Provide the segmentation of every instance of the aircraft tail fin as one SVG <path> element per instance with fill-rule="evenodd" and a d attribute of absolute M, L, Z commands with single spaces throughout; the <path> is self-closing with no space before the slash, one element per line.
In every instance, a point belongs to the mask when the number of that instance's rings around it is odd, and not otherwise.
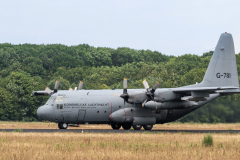
<path fill-rule="evenodd" d="M 204 87 L 212 87 L 231 86 L 238 87 L 239 89 L 239 84 L 237 68 L 236 59 L 233 40 L 232 35 L 228 33 L 222 33 L 220 37 L 212 57 L 204 77 L 202 81 L 199 85 L 199 86 Z"/>

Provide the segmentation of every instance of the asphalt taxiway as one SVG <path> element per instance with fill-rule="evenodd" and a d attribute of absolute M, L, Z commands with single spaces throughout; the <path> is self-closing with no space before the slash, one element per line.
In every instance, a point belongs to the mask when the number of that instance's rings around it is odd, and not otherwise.
<path fill-rule="evenodd" d="M 21 132 L 32 132 L 49 133 L 66 132 L 83 133 L 144 133 L 148 132 L 153 133 L 228 133 L 232 134 L 235 133 L 240 133 L 240 130 L 121 130 L 103 129 L 21 129 Z M 12 129 L 0 129 L 0 132 L 11 132 L 18 131 L 20 130 Z"/>

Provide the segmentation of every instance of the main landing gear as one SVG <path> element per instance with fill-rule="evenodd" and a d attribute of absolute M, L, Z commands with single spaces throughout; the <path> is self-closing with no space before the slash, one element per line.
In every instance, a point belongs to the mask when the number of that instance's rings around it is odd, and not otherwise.
<path fill-rule="evenodd" d="M 119 130 L 121 127 L 121 125 L 117 124 L 111 124 L 112 129 L 117 130 Z"/>
<path fill-rule="evenodd" d="M 146 130 L 151 130 L 153 127 L 153 125 L 143 125 L 143 128 Z"/>
<path fill-rule="evenodd" d="M 133 125 L 133 129 L 136 130 L 141 130 L 142 126 L 143 125 Z"/>
<path fill-rule="evenodd" d="M 67 129 L 68 128 L 68 124 L 66 123 L 58 123 L 58 128 L 61 129 Z"/>
<path fill-rule="evenodd" d="M 119 130 L 121 127 L 122 126 L 124 130 L 128 130 L 131 129 L 132 126 L 134 130 L 141 130 L 142 126 L 145 130 L 151 130 L 153 127 L 153 125 L 131 125 L 130 123 L 128 124 L 121 124 L 123 125 L 117 124 L 111 124 L 112 129 L 117 130 Z"/>
<path fill-rule="evenodd" d="M 123 124 L 122 126 L 124 130 L 128 130 L 132 127 L 131 124 Z"/>

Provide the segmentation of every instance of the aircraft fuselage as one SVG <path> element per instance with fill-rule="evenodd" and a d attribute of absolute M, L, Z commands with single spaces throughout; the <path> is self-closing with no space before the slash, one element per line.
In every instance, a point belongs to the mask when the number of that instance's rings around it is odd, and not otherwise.
<path fill-rule="evenodd" d="M 85 124 L 101 124 L 124 123 L 132 123 L 135 117 L 154 117 L 156 120 L 156 124 L 170 122 L 175 120 L 191 112 L 209 102 L 220 96 L 218 93 L 212 94 L 208 97 L 207 101 L 199 102 L 197 106 L 195 106 L 185 109 L 173 109 L 169 106 L 170 109 L 151 109 L 144 107 L 140 104 L 136 104 L 124 103 L 123 99 L 119 96 L 122 92 L 122 90 L 80 90 L 66 91 L 62 90 L 55 93 L 51 95 L 51 96 L 44 106 L 41 106 L 38 110 L 38 115 L 43 118 L 50 121 L 58 123 Z"/>

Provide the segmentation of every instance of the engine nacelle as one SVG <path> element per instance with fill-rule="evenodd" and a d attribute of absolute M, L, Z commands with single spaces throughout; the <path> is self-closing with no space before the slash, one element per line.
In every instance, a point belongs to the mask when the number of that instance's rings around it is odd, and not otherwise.
<path fill-rule="evenodd" d="M 145 106 L 146 107 L 152 109 L 158 110 L 159 109 L 184 109 L 189 108 L 195 106 L 199 105 L 198 104 L 198 103 L 190 101 L 176 101 L 168 102 L 160 103 L 152 101 L 150 101 L 146 103 Z"/>
<path fill-rule="evenodd" d="M 142 103 L 147 99 L 147 95 L 146 95 L 145 91 L 137 91 L 135 92 L 130 92 L 128 93 L 129 97 L 127 101 L 127 102 L 132 104 L 135 103 Z"/>
<path fill-rule="evenodd" d="M 181 94 L 172 92 L 170 89 L 162 89 L 160 90 L 155 92 L 154 95 L 154 101 L 161 102 L 166 102 L 174 100 L 180 100 L 181 98 Z"/>

